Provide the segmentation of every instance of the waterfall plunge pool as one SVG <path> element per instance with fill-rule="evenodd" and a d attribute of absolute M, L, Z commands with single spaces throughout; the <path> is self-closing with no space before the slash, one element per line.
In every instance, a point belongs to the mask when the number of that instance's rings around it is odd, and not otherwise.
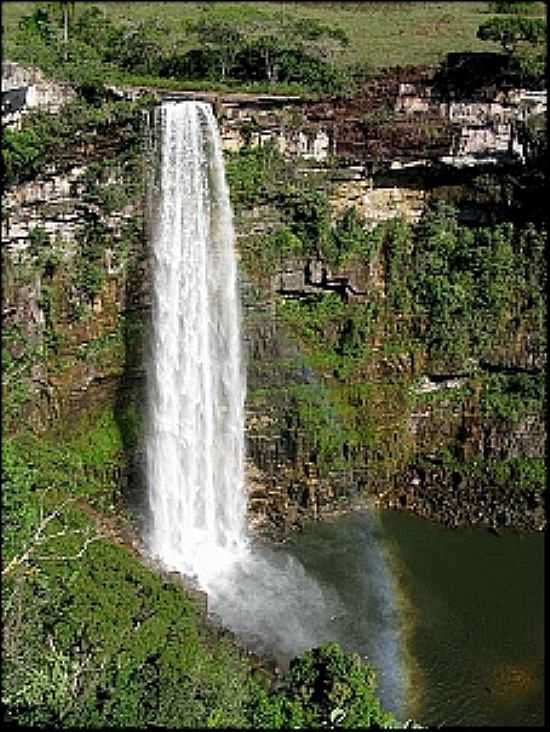
<path fill-rule="evenodd" d="M 394 656 L 402 658 L 407 685 L 404 704 L 396 710 L 391 687 L 384 675 L 384 664 L 378 665 L 381 696 L 389 708 L 429 726 L 543 726 L 544 718 L 544 536 L 507 534 L 497 537 L 482 529 L 448 529 L 405 512 L 379 511 L 378 518 L 361 513 L 310 526 L 287 542 L 286 548 L 318 582 L 337 591 L 344 604 L 346 628 L 338 627 L 344 646 L 361 650 L 366 644 L 374 645 L 373 663 L 388 656 L 383 648 L 376 649 L 376 635 L 382 630 L 378 643 L 385 644 L 389 633 L 402 644 Z M 375 556 L 382 548 L 392 580 L 389 584 L 397 593 L 386 610 L 380 609 L 370 621 L 365 612 L 368 602 L 369 582 L 366 578 L 374 549 Z M 370 579 L 370 592 L 378 583 Z"/>

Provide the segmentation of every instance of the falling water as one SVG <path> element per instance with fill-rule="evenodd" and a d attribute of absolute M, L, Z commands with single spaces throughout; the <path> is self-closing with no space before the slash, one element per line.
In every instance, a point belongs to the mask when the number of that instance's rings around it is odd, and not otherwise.
<path fill-rule="evenodd" d="M 154 111 L 151 140 L 154 176 L 148 199 L 153 258 L 152 353 L 148 366 L 148 432 L 146 446 L 147 479 L 151 517 L 148 540 L 150 551 L 168 565 L 195 575 L 208 562 L 218 565 L 222 558 L 245 545 L 244 418 L 245 381 L 240 342 L 240 320 L 233 224 L 219 135 L 211 106 L 205 103 L 166 101 Z"/>
<path fill-rule="evenodd" d="M 165 101 L 154 112 L 149 128 L 150 172 L 147 219 L 153 258 L 153 289 L 151 350 L 148 367 L 146 463 L 150 516 L 146 538 L 149 552 L 166 566 L 195 579 L 207 591 L 209 609 L 256 651 L 271 654 L 284 666 L 291 657 L 330 640 L 350 641 L 345 626 L 353 622 L 337 590 L 318 581 L 285 548 L 260 545 L 247 537 L 244 473 L 244 415 L 245 381 L 240 342 L 240 318 L 232 217 L 218 131 L 211 107 L 205 103 Z M 387 667 L 387 690 L 396 705 L 402 693 L 399 665 L 395 658 L 393 635 L 384 654 L 378 654 L 381 667 Z M 385 585 L 378 581 L 372 597 L 383 594 Z"/>

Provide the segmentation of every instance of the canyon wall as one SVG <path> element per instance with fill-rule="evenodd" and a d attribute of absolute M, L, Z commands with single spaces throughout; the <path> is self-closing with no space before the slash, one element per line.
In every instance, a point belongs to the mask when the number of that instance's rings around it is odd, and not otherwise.
<path fill-rule="evenodd" d="M 514 422 L 484 417 L 475 394 L 456 400 L 464 386 L 463 373 L 442 374 L 407 351 L 387 357 L 382 333 L 373 340 L 374 357 L 364 380 L 373 387 L 364 406 L 373 436 L 367 447 L 340 440 L 335 460 L 326 463 L 314 432 L 338 434 L 341 416 L 333 416 L 324 380 L 305 365 L 300 349 L 277 312 L 279 302 L 320 292 L 324 282 L 345 281 L 352 301 L 366 303 L 385 292 L 387 272 L 383 260 L 337 268 L 302 257 L 287 256 L 270 272 L 256 278 L 243 270 L 242 293 L 248 364 L 247 442 L 252 523 L 259 529 L 279 537 L 308 520 L 371 498 L 387 505 L 405 506 L 423 515 L 443 517 L 449 524 L 464 522 L 541 529 L 545 522 L 540 495 L 532 491 L 491 494 L 480 472 L 488 459 L 543 458 L 546 428 L 541 413 L 528 414 Z M 141 399 L 150 301 L 148 254 L 143 211 L 144 152 L 136 147 L 129 158 L 123 133 L 107 145 L 100 139 L 60 172 L 54 165 L 36 179 L 6 189 L 3 222 L 3 347 L 6 363 L 3 385 L 5 430 L 49 429 L 89 406 L 108 399 L 117 403 Z M 524 131 L 527 120 L 545 111 L 545 96 L 513 89 L 492 99 L 443 101 L 423 78 L 411 81 L 397 77 L 376 95 L 376 89 L 352 104 L 306 103 L 294 97 L 180 93 L 177 98 L 206 99 L 214 104 L 226 153 L 271 142 L 304 178 L 310 178 L 327 196 L 333 218 L 353 206 L 366 230 L 394 216 L 417 222 L 430 200 L 459 201 L 464 221 L 490 221 L 491 206 L 471 193 L 476 175 L 497 165 L 524 166 L 531 153 Z M 239 247 L 244 256 L 249 235 L 270 233 L 278 212 L 261 207 L 239 212 L 236 219 Z M 508 367 L 541 370 L 545 364 L 545 354 L 527 332 L 509 352 Z M 38 97 L 31 90 L 44 82 L 10 71 L 12 100 L 19 88 L 19 108 L 8 110 L 8 121 L 16 126 Z M 467 473 L 440 463 L 438 454 L 446 448 L 480 468 Z M 45 92 L 41 102 L 55 112 L 72 94 Z M 307 425 L 297 407 L 296 394 L 307 394 L 313 407 Z M 111 88 L 112 97 L 140 96 L 141 91 Z M 312 428 L 320 414 L 324 422 Z M 424 460 L 410 463 L 415 454 Z"/>

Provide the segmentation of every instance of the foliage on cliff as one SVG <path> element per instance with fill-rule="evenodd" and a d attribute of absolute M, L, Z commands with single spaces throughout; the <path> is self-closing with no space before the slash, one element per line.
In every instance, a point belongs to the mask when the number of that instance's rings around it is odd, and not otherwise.
<path fill-rule="evenodd" d="M 61 115 L 53 115 L 46 112 L 36 111 L 26 117 L 20 130 L 6 129 L 3 134 L 2 157 L 5 179 L 8 186 L 34 179 L 37 175 L 45 172 L 48 166 L 55 166 L 57 173 L 66 168 L 74 166 L 80 152 L 86 154 L 87 148 L 100 145 L 108 136 L 110 147 L 117 143 L 115 139 L 123 137 L 128 151 L 142 145 L 141 111 L 150 103 L 150 98 L 144 97 L 135 102 L 117 101 L 101 101 L 97 104 L 90 104 L 81 98 L 65 105 Z"/>
<path fill-rule="evenodd" d="M 416 227 L 396 220 L 379 225 L 367 237 L 373 244 L 354 253 L 355 261 L 364 257 L 374 265 L 368 254 L 376 252 L 385 272 L 385 296 L 371 289 L 367 302 L 344 302 L 336 295 L 327 293 L 301 300 L 288 300 L 280 303 L 279 312 L 283 320 L 302 344 L 310 365 L 318 373 L 331 373 L 333 382 L 351 385 L 380 362 L 380 344 L 388 366 L 399 381 L 399 363 L 404 354 L 414 354 L 431 373 L 473 375 L 499 359 L 514 360 L 513 342 L 522 347 L 517 335 L 528 332 L 532 359 L 540 361 L 546 349 L 546 232 L 531 225 L 524 228 L 507 225 L 471 228 L 457 225 L 455 210 L 444 204 L 427 211 Z M 502 374 L 498 384 L 492 376 L 491 396 L 483 402 L 486 415 L 505 414 L 511 419 L 513 408 L 522 414 L 545 409 L 536 371 L 515 376 L 512 368 L 510 374 Z M 534 396 L 512 400 L 514 378 Z M 351 412 L 365 415 L 365 406 Z M 348 414 L 346 425 L 353 424 Z"/>
<path fill-rule="evenodd" d="M 283 728 L 291 721 L 300 720 L 301 726 L 314 727 L 330 722 L 337 707 L 346 726 L 367 723 L 384 727 L 397 726 L 393 717 L 381 709 L 375 694 L 374 670 L 334 645 L 310 652 L 302 659 L 296 659 L 278 689 L 272 688 L 266 674 L 254 671 L 246 654 L 238 649 L 227 635 L 210 629 L 195 601 L 175 585 L 145 567 L 128 547 L 128 520 L 121 489 L 127 454 L 140 432 L 139 415 L 129 404 L 124 411 L 108 409 L 88 417 L 71 438 L 23 436 L 2 441 L 3 514 L 2 581 L 3 657 L 2 696 L 5 722 L 22 726 L 83 727 L 244 728 Z"/>
<path fill-rule="evenodd" d="M 230 155 L 227 168 L 231 194 L 237 209 L 268 204 L 279 210 L 282 224 L 273 228 L 273 233 L 247 237 L 243 253 L 243 262 L 251 274 L 277 272 L 288 257 L 322 261 L 334 274 L 348 263 L 383 266 L 386 286 L 384 302 L 376 291 L 369 292 L 369 303 L 350 303 L 340 311 L 342 338 L 354 330 L 353 321 L 368 310 L 399 323 L 399 338 L 425 351 L 431 362 L 447 369 L 464 368 L 468 360 L 490 360 L 499 347 L 510 342 L 519 327 L 530 327 L 536 335 L 533 346 L 540 355 L 545 347 L 547 233 L 541 222 L 507 222 L 492 226 L 471 226 L 458 223 L 458 209 L 442 201 L 427 208 L 418 224 L 413 225 L 396 218 L 366 231 L 352 208 L 331 219 L 327 196 L 321 187 L 293 175 L 272 147 L 249 149 Z M 323 326 L 317 314 L 323 312 L 330 297 L 336 304 L 344 295 L 344 289 L 335 289 L 332 295 L 322 291 L 316 296 L 285 302 L 283 309 L 294 323 L 301 322 L 316 343 L 323 343 Z M 329 319 L 332 325 L 340 321 L 335 310 Z M 336 352 L 346 352 L 341 341 Z"/>
<path fill-rule="evenodd" d="M 443 404 L 453 400 L 452 411 L 475 414 L 481 430 L 503 421 L 512 429 L 545 410 L 545 391 L 540 369 L 546 350 L 546 229 L 535 209 L 525 206 L 519 189 L 510 197 L 513 201 L 495 224 L 474 226 L 460 223 L 458 209 L 443 201 L 433 201 L 416 225 L 397 218 L 365 229 L 353 208 L 331 215 L 322 177 L 294 177 L 272 150 L 244 150 L 229 155 L 228 177 L 239 217 L 249 209 L 265 210 L 263 232 L 243 235 L 240 245 L 242 266 L 261 290 L 285 271 L 295 271 L 299 289 L 280 287 L 276 302 L 277 321 L 299 346 L 302 361 L 295 360 L 295 373 L 304 373 L 303 382 L 273 387 L 284 421 L 281 429 L 308 437 L 302 459 L 313 462 L 324 476 L 343 469 L 367 471 L 370 481 L 393 479 L 416 460 L 407 423 L 415 409 L 422 409 L 426 399 L 415 387 L 419 376 L 426 372 L 445 379 L 458 374 L 466 383 L 463 389 L 436 391 Z M 498 460 L 482 461 L 480 484 L 538 489 L 545 487 L 541 459 L 518 459 L 500 471 Z M 268 408 L 262 387 L 248 398 L 261 411 Z M 522 187 L 533 175 L 533 168 L 522 172 Z M 459 439 L 448 441 L 449 449 L 460 451 Z M 245 188 L 253 162 L 253 184 Z M 526 362 L 540 365 L 531 368 L 519 365 Z"/>

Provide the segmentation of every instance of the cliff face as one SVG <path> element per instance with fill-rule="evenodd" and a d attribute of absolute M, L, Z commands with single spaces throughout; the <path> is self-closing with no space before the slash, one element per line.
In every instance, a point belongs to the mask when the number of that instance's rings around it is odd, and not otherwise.
<path fill-rule="evenodd" d="M 26 114 L 33 110 L 42 109 L 55 113 L 67 102 L 76 97 L 76 91 L 69 85 L 56 83 L 45 79 L 39 69 L 26 67 L 9 62 L 2 62 L 2 123 L 7 126 L 19 128 Z"/>
<path fill-rule="evenodd" d="M 132 375 L 134 366 L 141 372 L 140 358 L 149 302 L 148 254 L 143 223 L 143 149 L 128 149 L 128 139 L 115 124 L 109 137 L 98 135 L 93 142 L 83 145 L 75 140 L 71 164 L 66 158 L 50 166 L 36 179 L 8 188 L 4 195 L 2 231 L 3 297 L 4 425 L 9 432 L 24 429 L 43 430 L 107 396 L 112 399 Z"/>
<path fill-rule="evenodd" d="M 306 262 L 286 261 L 271 279 L 243 292 L 248 357 L 247 447 L 250 467 L 251 506 L 256 526 L 278 537 L 309 520 L 371 500 L 389 507 L 407 508 L 429 518 L 436 518 L 451 526 L 479 523 L 494 527 L 511 526 L 527 530 L 545 527 L 544 499 L 536 483 L 522 473 L 524 462 L 530 470 L 544 465 L 546 426 L 541 403 L 526 405 L 522 414 L 500 414 L 486 410 L 485 395 L 489 388 L 492 364 L 474 363 L 468 372 L 432 362 L 422 352 L 405 345 L 396 352 L 386 335 L 394 325 L 390 319 L 379 320 L 381 331 L 371 342 L 369 363 L 359 375 L 341 382 L 327 365 L 313 371 L 277 308 L 280 301 L 313 293 L 316 289 L 305 281 Z M 497 365 L 510 373 L 542 374 L 545 362 L 544 350 L 530 351 L 531 332 L 493 355 Z M 369 272 L 359 266 L 335 272 L 366 293 L 352 299 L 365 305 L 384 289 L 384 272 Z"/>
<path fill-rule="evenodd" d="M 542 500 L 536 490 L 509 491 L 520 469 L 509 460 L 543 459 L 546 428 L 539 408 L 516 417 L 488 415 L 479 393 L 490 365 L 477 363 L 467 374 L 429 360 L 420 348 L 387 353 L 388 333 L 398 327 L 391 317 L 379 318 L 367 338 L 371 354 L 360 376 L 342 383 L 326 365 L 313 369 L 280 306 L 335 291 L 350 305 L 385 301 L 390 273 L 382 254 L 366 262 L 357 258 L 338 266 L 317 258 L 289 254 L 278 258 L 269 271 L 257 271 L 250 237 L 267 235 L 281 225 L 281 212 L 270 204 L 239 209 L 236 222 L 243 267 L 242 292 L 248 363 L 247 439 L 251 519 L 258 528 L 279 536 L 310 519 L 370 497 L 388 505 L 405 506 L 453 524 L 463 521 L 537 528 L 544 526 Z M 4 332 L 5 376 L 3 384 L 6 430 L 44 430 L 100 400 L 140 400 L 150 298 L 147 242 L 144 230 L 143 149 L 126 150 L 124 134 L 103 138 L 81 150 L 75 164 L 7 190 L 3 223 Z M 307 105 L 295 98 L 201 95 L 214 103 L 227 152 L 271 141 L 293 165 L 297 179 L 308 180 L 327 195 L 331 220 L 353 207 L 366 230 L 397 216 L 417 222 L 426 204 L 434 199 L 458 203 L 463 221 L 491 221 L 495 206 L 479 192 L 478 175 L 495 165 L 524 166 L 531 153 L 522 131 L 529 115 L 539 115 L 546 101 L 516 90 L 492 99 L 443 101 L 423 74 L 412 79 L 401 73 L 374 84 L 352 103 Z M 513 342 L 504 340 L 494 362 L 511 370 L 541 371 L 546 355 L 537 332 L 526 326 Z M 486 467 L 490 461 L 508 466 L 497 476 Z"/>

